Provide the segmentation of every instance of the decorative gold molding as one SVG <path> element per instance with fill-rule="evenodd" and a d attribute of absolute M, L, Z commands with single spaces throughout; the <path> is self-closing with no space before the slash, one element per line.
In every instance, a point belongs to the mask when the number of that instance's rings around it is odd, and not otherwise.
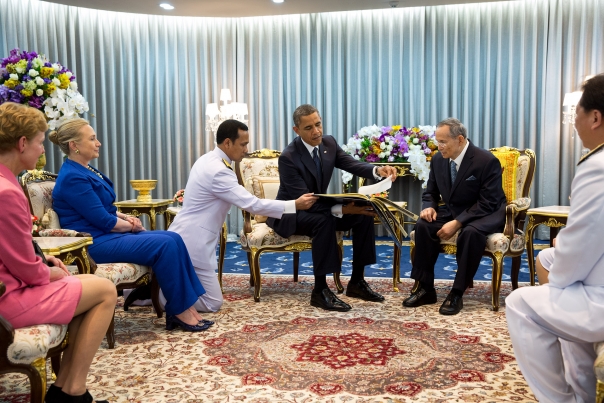
<path fill-rule="evenodd" d="M 297 251 L 297 252 L 310 250 L 311 246 L 310 242 L 305 242 L 301 243 L 296 243 L 284 246 L 283 250 L 288 251 Z"/>
<path fill-rule="evenodd" d="M 267 148 L 263 149 L 257 150 L 247 154 L 245 158 L 277 158 L 280 156 L 281 152 L 276 150 L 266 149 Z"/>
<path fill-rule="evenodd" d="M 456 245 L 445 244 L 441 244 L 441 247 L 445 254 L 456 254 L 457 250 L 457 249 Z"/>
<path fill-rule="evenodd" d="M 41 170 L 28 170 L 21 178 L 22 185 L 25 185 L 30 182 L 37 181 L 55 181 L 57 175 L 47 171 Z"/>
<path fill-rule="evenodd" d="M 40 374 L 42 389 L 45 395 L 47 379 L 46 364 L 46 358 L 39 358 L 34 361 L 31 364 L 34 369 Z"/>
<path fill-rule="evenodd" d="M 559 222 L 559 221 L 552 217 L 553 218 L 549 218 L 547 222 L 543 222 L 542 224 L 547 226 L 550 227 L 555 227 L 555 228 L 564 226 L 567 224 L 565 223 Z"/>
<path fill-rule="evenodd" d="M 532 159 L 536 159 L 536 155 L 534 151 L 531 149 L 525 149 L 524 151 L 527 156 Z"/>

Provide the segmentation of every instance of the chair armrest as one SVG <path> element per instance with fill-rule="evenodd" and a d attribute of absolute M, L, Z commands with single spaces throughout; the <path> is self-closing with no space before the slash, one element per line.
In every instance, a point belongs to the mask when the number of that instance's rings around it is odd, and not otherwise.
<path fill-rule="evenodd" d="M 524 227 L 524 219 L 526 215 L 526 212 L 530 206 L 531 202 L 531 198 L 519 198 L 521 199 L 516 199 L 507 204 L 506 209 L 506 217 L 504 230 L 504 234 L 508 239 L 512 239 L 517 229 L 519 230 Z"/>
<path fill-rule="evenodd" d="M 250 213 L 245 210 L 241 210 L 243 215 L 244 221 L 243 229 L 244 233 L 244 234 L 248 234 L 252 232 L 251 213 Z"/>

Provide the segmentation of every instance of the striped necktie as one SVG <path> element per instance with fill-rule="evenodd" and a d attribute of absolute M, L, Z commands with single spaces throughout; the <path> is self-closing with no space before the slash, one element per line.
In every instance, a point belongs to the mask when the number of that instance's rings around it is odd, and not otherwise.
<path fill-rule="evenodd" d="M 451 185 L 453 185 L 454 184 L 457 176 L 457 171 L 456 167 L 457 165 L 452 159 L 450 163 L 450 167 Z"/>
<path fill-rule="evenodd" d="M 319 191 L 322 191 L 322 172 L 321 163 L 320 159 L 318 155 L 318 147 L 313 148 L 313 160 L 316 168 L 318 187 L 319 187 Z"/>

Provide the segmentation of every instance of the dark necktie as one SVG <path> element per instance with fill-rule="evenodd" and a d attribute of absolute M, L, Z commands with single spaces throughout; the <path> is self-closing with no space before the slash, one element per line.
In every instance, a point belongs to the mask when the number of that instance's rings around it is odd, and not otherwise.
<path fill-rule="evenodd" d="M 319 187 L 319 191 L 322 191 L 322 172 L 321 163 L 320 159 L 318 155 L 318 149 L 316 146 L 313 150 L 313 160 L 316 168 L 318 187 Z"/>
<path fill-rule="evenodd" d="M 452 160 L 451 159 L 450 166 L 451 184 L 453 185 L 455 182 L 457 174 L 456 163 Z"/>

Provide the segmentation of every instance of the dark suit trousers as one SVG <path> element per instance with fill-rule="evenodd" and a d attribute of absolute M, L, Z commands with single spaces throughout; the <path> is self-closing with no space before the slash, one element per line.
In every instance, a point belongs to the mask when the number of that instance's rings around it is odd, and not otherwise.
<path fill-rule="evenodd" d="M 440 239 L 436 234 L 443 225 L 454 219 L 450 214 L 444 215 L 439 213 L 435 221 L 429 222 L 420 218 L 417 222 L 415 228 L 415 248 L 413 266 L 410 277 L 423 283 L 434 284 L 434 267 L 440 251 Z M 464 291 L 471 283 L 478 269 L 486 244 L 487 234 L 477 229 L 471 223 L 463 227 L 457 241 L 457 251 L 456 258 L 458 267 L 453 286 L 457 290 Z"/>
<path fill-rule="evenodd" d="M 345 231 L 352 230 L 353 258 L 355 265 L 359 264 L 366 265 L 376 263 L 376 258 L 374 228 L 373 217 L 362 215 L 345 215 L 340 219 L 331 214 L 315 213 L 310 213 L 306 211 L 297 211 L 295 234 L 308 236 L 312 237 L 312 254 L 314 275 L 323 275 L 331 273 L 340 272 L 341 266 L 336 235 L 336 231 Z"/>

